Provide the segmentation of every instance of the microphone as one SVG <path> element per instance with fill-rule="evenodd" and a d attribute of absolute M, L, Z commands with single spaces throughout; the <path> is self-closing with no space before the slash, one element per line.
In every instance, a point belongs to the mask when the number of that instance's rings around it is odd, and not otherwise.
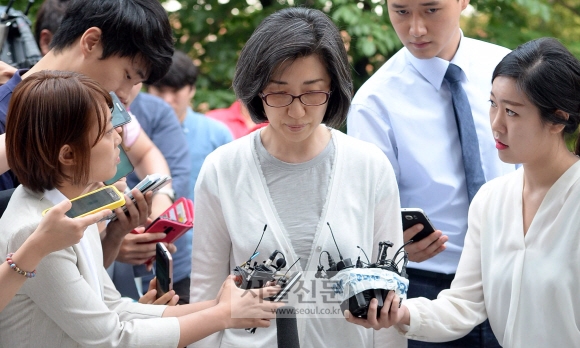
<path fill-rule="evenodd" d="M 298 332 L 297 328 L 296 311 L 295 307 L 289 306 L 284 306 L 277 309 L 276 314 L 277 336 L 277 340 L 278 348 L 299 348 L 300 346 Z"/>

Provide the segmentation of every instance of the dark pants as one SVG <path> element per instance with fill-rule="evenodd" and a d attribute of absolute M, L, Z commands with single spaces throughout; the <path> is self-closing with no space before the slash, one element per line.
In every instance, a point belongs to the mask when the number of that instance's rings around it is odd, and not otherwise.
<path fill-rule="evenodd" d="M 178 305 L 179 304 L 189 304 L 190 296 L 190 278 L 189 276 L 173 284 L 173 289 L 177 295 L 179 295 Z"/>
<path fill-rule="evenodd" d="M 414 348 L 446 347 L 453 348 L 474 348 L 478 347 L 485 348 L 490 348 L 501 347 L 495 337 L 487 319 L 484 322 L 477 326 L 467 335 L 457 340 L 443 343 L 433 343 L 410 340 L 408 342 L 408 348 Z M 429 272 L 420 271 L 408 269 L 409 277 L 409 286 L 407 298 L 424 297 L 432 300 L 437 298 L 439 292 L 450 287 L 453 275 L 445 275 Z"/>

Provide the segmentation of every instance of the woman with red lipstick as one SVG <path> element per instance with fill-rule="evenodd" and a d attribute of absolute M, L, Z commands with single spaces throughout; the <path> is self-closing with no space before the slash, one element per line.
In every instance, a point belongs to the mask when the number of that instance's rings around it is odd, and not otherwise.
<path fill-rule="evenodd" d="M 458 270 L 450 289 L 443 291 L 434 302 L 423 298 L 406 300 L 399 309 L 396 299 L 388 312 L 383 309 L 379 320 L 350 320 L 356 323 L 377 329 L 394 325 L 408 337 L 421 341 L 442 342 L 458 338 L 470 331 L 474 326 L 488 318 L 494 333 L 503 347 L 576 347 L 580 341 L 580 300 L 578 296 L 580 273 L 580 215 L 577 210 L 580 199 L 580 142 L 576 143 L 576 155 L 568 150 L 564 136 L 575 132 L 580 122 L 580 62 L 554 38 L 543 38 L 526 43 L 507 55 L 493 72 L 490 102 L 490 120 L 500 159 L 505 162 L 523 164 L 518 171 L 490 181 L 481 188 L 472 202 L 469 213 L 469 226 Z"/>
<path fill-rule="evenodd" d="M 332 229 L 341 253 L 346 257 L 356 257 L 359 253 L 358 245 L 372 258 L 376 258 L 380 241 L 390 240 L 396 249 L 402 245 L 402 230 L 398 192 L 393 170 L 387 158 L 376 146 L 350 137 L 331 127 L 339 127 L 344 123 L 350 104 L 352 85 L 347 54 L 338 29 L 322 11 L 303 8 L 287 8 L 266 18 L 258 27 L 241 51 L 233 82 L 237 98 L 245 103 L 255 123 L 270 121 L 267 126 L 217 149 L 205 159 L 195 188 L 196 218 L 193 246 L 191 299 L 197 301 L 215 297 L 223 277 L 228 276 L 235 265 L 243 264 L 257 247 L 266 223 L 267 227 L 257 250 L 261 253 L 255 261 L 266 260 L 274 250 L 281 251 L 285 256 L 288 267 L 296 262 L 291 271 L 302 271 L 303 286 L 293 290 L 299 297 L 296 307 L 314 312 L 322 308 L 335 314 L 310 318 L 298 317 L 298 327 L 301 345 L 307 347 L 396 347 L 406 342 L 394 332 L 394 341 L 386 337 L 389 332 L 375 332 L 344 322 L 338 303 L 325 302 L 324 290 L 313 286 L 321 252 L 326 250 L 337 260 L 338 256 L 329 225 Z M 276 346 L 276 329 L 270 328 L 250 335 L 242 331 L 228 330 L 198 344 L 204 347 Z"/>

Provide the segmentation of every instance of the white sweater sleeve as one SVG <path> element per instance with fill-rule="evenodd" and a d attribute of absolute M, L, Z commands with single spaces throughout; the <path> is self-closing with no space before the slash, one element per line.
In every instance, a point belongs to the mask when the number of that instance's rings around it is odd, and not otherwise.
<path fill-rule="evenodd" d="M 376 190 L 375 202 L 374 223 L 373 250 L 372 260 L 376 259 L 378 251 L 378 243 L 382 241 L 391 241 L 394 245 L 389 255 L 394 257 L 394 252 L 402 246 L 403 242 L 403 236 L 400 209 L 400 202 L 397 184 L 391 164 L 384 158 L 385 165 L 382 171 Z M 397 347 L 402 348 L 407 347 L 407 339 L 398 333 L 396 329 L 392 327 L 391 328 L 374 331 L 373 339 L 375 348 L 392 348 Z M 381 152 L 379 157 L 385 157 Z"/>
<path fill-rule="evenodd" d="M 488 198 L 487 187 L 483 186 L 473 200 L 469 209 L 468 228 L 463 250 L 454 280 L 450 289 L 442 291 L 435 300 L 431 301 L 425 298 L 417 298 L 408 300 L 404 303 L 409 309 L 411 318 L 409 329 L 405 336 L 409 338 L 422 341 L 443 342 L 457 339 L 466 335 L 477 325 L 484 321 L 487 317 L 484 300 L 482 283 L 481 260 L 481 233 L 485 232 L 480 229 L 485 218 L 485 204 Z"/>
<path fill-rule="evenodd" d="M 217 171 L 209 155 L 203 165 L 195 187 L 195 222 L 193 244 L 190 298 L 191 303 L 213 299 L 216 297 L 223 282 L 230 273 L 229 263 L 232 244 L 223 213 L 219 193 Z M 223 331 L 212 335 L 191 345 L 191 347 L 205 347 L 212 348 L 219 347 Z"/>

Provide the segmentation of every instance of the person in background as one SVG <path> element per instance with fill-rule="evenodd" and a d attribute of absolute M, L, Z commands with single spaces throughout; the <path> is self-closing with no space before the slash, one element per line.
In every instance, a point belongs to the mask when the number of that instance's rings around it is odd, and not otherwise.
<path fill-rule="evenodd" d="M 190 188 L 191 194 L 189 198 L 194 199 L 193 192 L 201 167 L 207 155 L 223 144 L 229 143 L 232 139 L 232 135 L 224 124 L 193 111 L 192 106 L 193 99 L 195 95 L 198 70 L 191 59 L 183 52 L 175 50 L 172 64 L 167 74 L 155 83 L 146 86 L 148 92 L 163 99 L 174 109 L 188 142 L 188 147 L 192 163 L 192 171 L 190 175 Z"/>
<path fill-rule="evenodd" d="M 48 255 L 38 264 L 36 276 L 25 284 L 0 314 L 0 346 L 53 347 L 119 346 L 124 347 L 182 347 L 226 327 L 267 327 L 280 304 L 262 299 L 279 291 L 280 287 L 269 287 L 251 296 L 235 286 L 232 278 L 227 279 L 216 298 L 206 302 L 172 307 L 142 304 L 121 298 L 104 270 L 100 238 L 96 225 L 90 225 L 79 243 Z M 42 70 L 31 75 L 15 88 L 7 116 L 6 149 L 9 165 L 23 183 L 15 191 L 4 215 L 0 220 L 0 251 L 17 250 L 39 225 L 43 211 L 65 200 L 77 197 L 92 184 L 105 181 L 114 176 L 119 158 L 120 136 L 113 127 L 111 112 L 112 100 L 108 92 L 95 81 L 81 74 L 72 72 Z M 23 335 L 22 328 L 34 327 Z M 26 274 L 33 272 L 28 268 L 22 272 Z"/>
<path fill-rule="evenodd" d="M 216 109 L 208 111 L 206 114 L 207 117 L 220 121 L 228 127 L 232 134 L 234 139 L 237 139 L 246 135 L 260 128 L 265 127 L 268 123 L 260 123 L 256 124 L 251 117 L 246 107 L 238 100 L 237 100 L 227 108 Z"/>
<path fill-rule="evenodd" d="M 423 298 L 405 300 L 399 310 L 398 300 L 383 308 L 379 320 L 350 320 L 376 329 L 397 325 L 402 333 L 419 340 L 444 342 L 464 335 L 487 317 L 502 347 L 576 347 L 580 341 L 580 302 L 579 298 L 580 258 L 578 247 L 580 240 L 580 216 L 577 212 L 580 198 L 580 139 L 576 140 L 575 153 L 568 151 L 564 135 L 577 132 L 580 121 L 580 62 L 555 38 L 541 38 L 521 45 L 502 60 L 493 72 L 491 94 L 489 98 L 489 117 L 499 159 L 507 163 L 521 163 L 523 167 L 515 172 L 493 180 L 484 185 L 475 196 L 469 211 L 469 226 L 456 277 L 449 290 L 443 290 L 434 301 Z"/>
<path fill-rule="evenodd" d="M 336 249 L 334 238 L 343 255 L 357 255 L 360 247 L 373 259 L 377 258 L 379 242 L 390 240 L 397 250 L 403 243 L 399 200 L 394 173 L 387 158 L 376 146 L 350 137 L 331 127 L 340 127 L 344 122 L 350 105 L 352 82 L 346 50 L 338 29 L 327 15 L 320 11 L 299 7 L 291 7 L 272 14 L 260 23 L 241 51 L 234 76 L 233 87 L 237 97 L 248 109 L 255 123 L 270 121 L 266 126 L 215 150 L 205 159 L 195 189 L 195 226 L 191 283 L 191 302 L 213 298 L 220 288 L 222 280 L 235 266 L 243 263 L 256 251 L 269 256 L 274 250 L 282 252 L 291 271 L 303 273 L 302 301 L 298 304 L 303 313 L 314 313 L 321 308 L 327 313 L 340 312 L 339 304 L 326 302 L 313 286 L 321 252 Z M 341 317 L 315 317 L 298 317 L 299 339 L 303 347 L 404 347 L 405 340 L 394 331 L 382 330 L 376 333 L 348 323 Z M 276 331 L 268 328 L 249 335 L 244 331 L 226 330 L 197 343 L 194 347 L 271 347 L 276 345 Z"/>
<path fill-rule="evenodd" d="M 388 157 L 394 169 L 399 189 L 402 207 L 423 209 L 437 231 L 422 240 L 405 246 L 411 261 L 408 266 L 409 284 L 408 298 L 425 297 L 434 299 L 441 290 L 449 288 L 455 274 L 464 243 L 469 205 L 477 189 L 486 181 L 515 170 L 516 166 L 501 162 L 495 154 L 495 146 L 488 120 L 488 100 L 491 74 L 496 65 L 510 51 L 505 48 L 464 37 L 459 25 L 461 12 L 469 5 L 469 0 L 387 0 L 389 18 L 404 47 L 386 62 L 357 92 L 353 100 L 347 123 L 348 134 L 377 145 Z M 409 347 L 481 347 L 490 348 L 499 346 L 487 321 L 462 339 L 442 345 L 409 341 Z M 411 240 L 424 226 L 418 224 L 404 231 L 404 242 Z"/>
<path fill-rule="evenodd" d="M 197 80 L 198 70 L 191 59 L 184 53 L 180 51 L 174 51 L 172 64 L 167 74 L 162 78 L 153 84 L 146 86 L 149 93 L 161 98 L 171 106 L 176 114 L 188 143 L 188 148 L 191 161 L 190 184 L 190 193 L 187 197 L 194 201 L 194 188 L 202 165 L 207 155 L 214 151 L 218 147 L 231 141 L 233 136 L 225 125 L 192 110 L 191 104 L 196 91 L 195 85 Z M 173 256 L 174 262 L 174 289 L 180 298 L 180 303 L 189 303 L 189 295 L 193 230 L 190 230 L 176 242 L 179 251 Z M 143 276 L 143 288 L 150 281 L 151 276 Z"/>

